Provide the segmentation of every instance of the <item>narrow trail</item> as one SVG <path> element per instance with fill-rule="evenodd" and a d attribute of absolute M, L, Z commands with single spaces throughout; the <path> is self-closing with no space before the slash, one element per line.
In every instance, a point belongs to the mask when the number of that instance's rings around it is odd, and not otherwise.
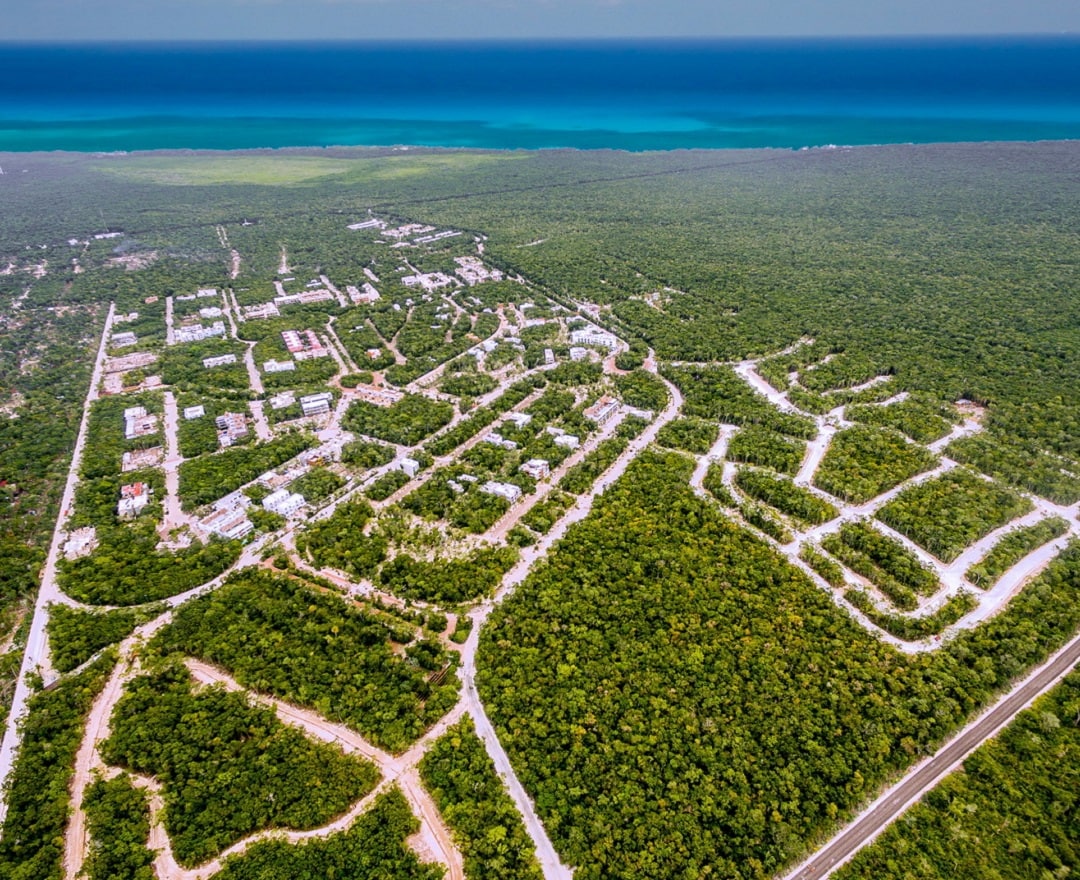
<path fill-rule="evenodd" d="M 350 302 L 347 296 L 330 281 L 327 275 L 323 274 L 319 276 L 321 282 L 327 290 L 329 290 L 336 298 L 340 307 L 344 309 L 348 307 Z"/>
<path fill-rule="evenodd" d="M 166 345 L 170 347 L 175 345 L 174 314 L 174 303 L 173 296 L 170 295 L 165 298 L 166 310 L 165 320 L 166 324 Z"/>
<path fill-rule="evenodd" d="M 254 360 L 253 350 L 256 344 L 253 342 L 248 342 L 243 358 L 249 379 L 249 384 L 252 391 L 261 396 L 265 391 L 261 377 Z"/>

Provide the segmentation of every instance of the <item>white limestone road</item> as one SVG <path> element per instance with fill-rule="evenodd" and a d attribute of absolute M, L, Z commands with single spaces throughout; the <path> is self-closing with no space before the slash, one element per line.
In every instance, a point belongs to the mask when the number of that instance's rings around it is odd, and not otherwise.
<path fill-rule="evenodd" d="M 819 424 L 817 435 L 807 445 L 806 453 L 794 480 L 797 485 L 809 486 L 837 431 L 836 427 L 825 424 Z"/>
<path fill-rule="evenodd" d="M 332 822 L 318 828 L 301 831 L 268 830 L 257 832 L 230 846 L 218 858 L 192 869 L 181 868 L 175 860 L 163 821 L 163 801 L 158 780 L 134 775 L 136 782 L 150 792 L 152 821 L 150 847 L 160 851 L 154 864 L 159 880 L 204 880 L 220 870 L 224 857 L 241 852 L 259 840 L 283 837 L 293 843 L 346 830 L 368 808 L 378 794 L 396 779 L 422 827 L 412 841 L 421 856 L 432 855 L 448 867 L 451 880 L 464 880 L 463 859 L 435 805 L 421 785 L 415 767 L 431 743 L 462 717 L 465 709 L 460 703 L 402 755 L 394 756 L 377 748 L 347 727 L 327 721 L 315 713 L 269 697 L 252 694 L 225 673 L 201 661 L 188 658 L 186 664 L 196 682 L 218 685 L 247 694 L 253 702 L 272 708 L 282 722 L 299 728 L 315 739 L 334 743 L 348 753 L 356 753 L 375 763 L 384 779 L 378 788 Z M 76 759 L 71 802 L 72 815 L 65 834 L 65 880 L 76 880 L 85 860 L 89 843 L 82 797 L 95 772 L 106 776 L 115 771 L 104 766 L 97 749 L 109 734 L 109 720 L 126 682 L 138 672 L 137 665 L 125 660 L 118 664 L 105 688 L 92 707 Z M 172 617 L 167 612 L 124 641 L 120 652 L 128 658 L 137 640 L 149 637 Z"/>
<path fill-rule="evenodd" d="M 244 355 L 244 361 L 248 374 L 250 387 L 255 393 L 260 395 L 264 394 L 264 387 L 258 370 L 255 363 L 253 352 L 256 343 L 252 342 L 248 342 Z"/>
<path fill-rule="evenodd" d="M 230 298 L 230 290 L 227 288 L 223 288 L 220 294 L 222 301 L 224 314 L 229 324 L 231 337 L 235 339 L 239 339 L 237 324 L 236 320 L 234 316 Z"/>
<path fill-rule="evenodd" d="M 738 430 L 738 426 L 721 424 L 718 437 L 708 452 L 699 457 L 693 473 L 690 479 L 690 487 L 700 494 L 702 490 L 703 482 L 710 466 L 714 464 L 723 462 L 731 439 Z"/>
<path fill-rule="evenodd" d="M 574 505 L 537 544 L 524 549 L 517 564 L 508 571 L 494 597 L 481 603 L 472 613 L 473 628 L 461 651 L 461 665 L 458 673 L 462 683 L 462 699 L 507 791 L 521 815 L 527 832 L 532 840 L 545 880 L 570 880 L 573 870 L 562 862 L 547 833 L 531 799 L 518 778 L 485 710 L 475 684 L 476 653 L 481 630 L 492 610 L 516 589 L 532 568 L 566 532 L 572 524 L 581 520 L 588 514 L 596 497 L 621 477 L 627 467 L 654 439 L 661 428 L 676 417 L 682 406 L 683 398 L 677 387 L 663 379 L 671 395 L 667 406 L 647 428 L 632 441 L 611 467 L 596 480 L 590 492 L 580 498 Z"/>
<path fill-rule="evenodd" d="M 348 368 L 345 372 L 360 372 L 360 369 L 345 346 L 336 332 L 334 325 L 338 316 L 331 316 L 326 325 L 327 334 L 343 356 Z"/>
<path fill-rule="evenodd" d="M 338 368 L 337 378 L 350 372 L 350 370 L 337 346 L 332 340 L 329 334 L 322 334 L 321 341 L 324 346 L 330 353 Z M 335 335 L 332 339 L 336 339 Z"/>
<path fill-rule="evenodd" d="M 254 425 L 257 438 L 261 441 L 268 441 L 273 438 L 273 434 L 264 412 L 264 401 L 260 400 L 251 400 L 248 405 Z"/>
<path fill-rule="evenodd" d="M 807 415 L 791 403 L 785 392 L 778 391 L 755 371 L 757 360 L 748 360 L 734 364 L 734 371 L 755 391 L 766 398 L 775 406 L 784 412 L 802 415 Z"/>
<path fill-rule="evenodd" d="M 160 535 L 167 536 L 172 530 L 186 525 L 191 526 L 196 521 L 195 517 L 183 511 L 179 494 L 179 467 L 185 460 L 179 451 L 178 442 L 179 418 L 177 401 L 173 391 L 165 391 L 163 396 L 164 404 L 164 422 L 166 446 L 166 454 L 162 466 L 164 472 L 166 495 L 163 505 L 164 515 L 158 530 Z"/>
<path fill-rule="evenodd" d="M 358 754 L 375 764 L 382 771 L 392 764 L 392 756 L 371 744 L 361 736 L 345 726 L 328 721 L 311 711 L 265 695 L 251 693 L 226 673 L 202 661 L 186 657 L 185 663 L 195 681 L 205 685 L 219 685 L 230 691 L 247 694 L 253 702 L 272 709 L 283 723 L 300 728 L 316 739 L 337 744 L 346 752 Z"/>
<path fill-rule="evenodd" d="M 963 437 L 969 436 L 982 430 L 982 425 L 978 422 L 972 419 L 968 419 L 958 425 L 953 427 L 946 436 L 928 444 L 927 447 L 933 452 L 939 454 L 952 442 Z"/>
<path fill-rule="evenodd" d="M 64 838 L 64 880 L 77 880 L 82 870 L 88 848 L 88 832 L 83 804 L 84 793 L 92 778 L 94 771 L 104 768 L 98 752 L 99 744 L 108 738 L 110 716 L 126 682 L 132 675 L 134 670 L 126 660 L 121 660 L 115 667 L 105 687 L 93 703 L 84 731 L 82 742 L 76 755 L 74 771 L 70 792 L 70 815 Z"/>
<path fill-rule="evenodd" d="M 66 601 L 56 581 L 57 564 L 65 536 L 65 527 L 73 505 L 83 451 L 86 443 L 89 417 L 92 404 L 97 399 L 109 340 L 115 314 L 115 303 L 111 303 L 106 317 L 74 448 L 60 505 L 60 509 L 42 576 L 32 620 L 0 750 L 0 793 L 6 792 L 6 784 L 12 768 L 19 739 L 19 726 L 25 715 L 27 701 L 30 695 L 30 677 L 39 670 L 48 680 L 55 677 L 49 659 L 46 629 L 49 603 Z M 5 820 L 7 809 L 6 797 L 0 797 L 0 825 Z"/>
<path fill-rule="evenodd" d="M 194 679 L 200 683 L 221 685 L 229 690 L 245 693 L 253 702 L 272 708 L 282 723 L 299 728 L 313 738 L 336 744 L 347 753 L 355 753 L 374 763 L 382 775 L 391 780 L 398 780 L 407 799 L 421 823 L 421 837 L 438 855 L 441 861 L 451 867 L 451 877 L 463 877 L 462 859 L 440 814 L 415 775 L 415 766 L 431 743 L 462 717 L 464 710 L 460 703 L 430 729 L 420 741 L 402 755 L 397 757 L 376 747 L 348 727 L 329 721 L 314 712 L 266 695 L 254 694 L 219 669 L 201 661 L 189 658 L 185 662 Z"/>
<path fill-rule="evenodd" d="M 173 297 L 170 295 L 166 297 L 165 303 L 166 341 L 166 345 L 170 347 L 175 345 L 174 316 L 173 303 Z"/>
<path fill-rule="evenodd" d="M 321 274 L 320 280 L 326 289 L 330 291 L 336 298 L 340 307 L 343 309 L 348 308 L 350 303 L 346 295 L 331 282 L 326 274 Z"/>

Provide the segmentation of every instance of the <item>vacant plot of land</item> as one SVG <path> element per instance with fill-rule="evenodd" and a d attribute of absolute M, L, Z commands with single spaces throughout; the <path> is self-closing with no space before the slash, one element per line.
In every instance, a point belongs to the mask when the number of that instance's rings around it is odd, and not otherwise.
<path fill-rule="evenodd" d="M 960 469 L 906 490 L 879 511 L 878 518 L 902 533 L 945 562 L 952 561 L 968 546 L 993 530 L 1030 511 L 1032 506 L 1029 501 L 1000 485 L 983 479 L 967 469 Z"/>
<path fill-rule="evenodd" d="M 814 484 L 819 488 L 847 501 L 861 503 L 869 500 L 906 480 L 934 466 L 938 460 L 929 450 L 907 443 L 901 434 L 895 430 L 857 427 L 837 433 L 814 478 Z"/>

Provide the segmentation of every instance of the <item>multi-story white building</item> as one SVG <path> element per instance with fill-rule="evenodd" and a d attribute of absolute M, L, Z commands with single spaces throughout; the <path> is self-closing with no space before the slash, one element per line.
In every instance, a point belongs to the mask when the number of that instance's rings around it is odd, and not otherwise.
<path fill-rule="evenodd" d="M 573 345 L 594 345 L 607 348 L 612 351 L 616 349 L 618 344 L 615 336 L 594 326 L 587 327 L 571 331 L 570 340 Z"/>
<path fill-rule="evenodd" d="M 209 369 L 220 366 L 236 363 L 237 359 L 236 355 L 231 353 L 203 359 L 203 363 L 204 369 Z"/>
<path fill-rule="evenodd" d="M 140 482 L 121 486 L 121 494 L 117 511 L 120 518 L 134 518 L 148 505 L 152 490 L 147 484 Z"/>
<path fill-rule="evenodd" d="M 542 459 L 531 459 L 520 466 L 520 471 L 536 480 L 542 480 L 549 476 L 551 471 L 549 461 Z"/>
<path fill-rule="evenodd" d="M 521 488 L 513 484 L 494 481 L 487 481 L 479 487 L 479 491 L 502 498 L 508 501 L 511 505 L 517 502 L 523 494 Z"/>
<path fill-rule="evenodd" d="M 329 392 L 323 392 L 321 393 L 304 396 L 299 399 L 302 412 L 305 417 L 318 415 L 330 412 L 333 401 L 333 395 Z"/>
<path fill-rule="evenodd" d="M 298 493 L 291 492 L 286 488 L 280 488 L 264 498 L 262 502 L 263 509 L 287 517 L 291 516 L 306 503 L 304 497 Z"/>

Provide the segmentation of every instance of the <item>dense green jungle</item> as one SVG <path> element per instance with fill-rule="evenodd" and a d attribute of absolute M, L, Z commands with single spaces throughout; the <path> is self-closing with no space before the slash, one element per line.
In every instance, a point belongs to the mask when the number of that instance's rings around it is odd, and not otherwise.
<path fill-rule="evenodd" d="M 930 654 L 906 655 L 867 633 L 778 551 L 688 485 L 695 455 L 709 451 L 720 421 L 741 426 L 728 458 L 770 470 L 740 469 L 738 489 L 803 524 L 828 520 L 836 509 L 793 481 L 814 422 L 769 406 L 721 363 L 769 356 L 760 373 L 775 388 L 801 370 L 791 400 L 808 412 L 870 402 L 864 386 L 888 375 L 888 393 L 911 392 L 902 409 L 854 406 L 814 485 L 848 501 L 863 501 L 935 466 L 936 454 L 908 443 L 945 437 L 959 400 L 977 408 L 984 430 L 946 448 L 965 468 L 903 491 L 877 518 L 944 560 L 1028 509 L 1021 489 L 1070 505 L 1080 499 L 1080 142 L 644 153 L 347 149 L 109 154 L 0 154 L 0 725 L 6 715 L 107 309 L 155 311 L 154 300 L 204 287 L 232 288 L 241 304 L 268 290 L 286 251 L 296 278 L 357 279 L 389 246 L 347 227 L 372 216 L 463 231 L 508 278 L 523 277 L 555 303 L 598 305 L 601 322 L 631 344 L 623 364 L 640 365 L 647 350 L 686 399 L 681 415 L 599 500 L 480 631 L 477 682 L 494 726 L 559 853 L 580 880 L 772 877 L 823 840 L 889 778 L 907 767 L 1080 628 L 1080 549 L 1072 544 L 1000 614 Z M 1051 771 L 1074 754 L 1078 683 L 1072 678 L 1010 734 L 846 870 L 845 877 L 1064 877 L 1076 867 L 1077 805 Z M 35 697 L 27 730 L 32 762 L 13 782 L 20 832 L 0 840 L 0 873 L 17 864 L 22 878 L 58 876 L 66 779 L 82 718 L 109 671 L 101 660 Z M 242 608 L 267 601 L 306 652 L 353 641 L 382 663 L 382 628 L 355 613 L 321 630 L 304 617 L 328 604 L 258 576 L 241 578 L 179 617 L 158 644 L 242 667 L 237 679 L 272 676 L 219 634 L 259 629 Z M 531 878 L 537 866 L 469 724 L 461 726 L 421 766 L 478 877 L 492 876 L 491 859 Z M 403 844 L 414 823 L 390 787 L 354 831 L 297 853 L 272 840 L 229 863 L 223 876 L 282 876 L 337 871 L 370 848 L 361 877 L 435 877 Z M 234 541 L 186 551 L 187 569 L 151 552 L 150 524 L 107 553 L 61 567 L 71 597 L 115 606 L 155 601 L 224 571 L 240 552 Z M 448 611 L 490 589 L 518 556 L 505 546 L 454 564 L 399 557 L 378 583 L 408 600 L 438 600 Z M 496 418 L 483 407 L 442 435 L 454 406 L 409 396 L 392 408 L 356 407 L 350 424 L 387 443 L 418 443 L 438 457 Z M 364 765 L 340 761 L 335 781 L 288 823 L 269 808 L 207 829 L 192 821 L 181 853 L 191 864 L 264 824 L 309 827 L 373 784 Z M 340 718 L 366 711 L 378 688 L 395 691 L 402 718 L 368 718 L 361 727 L 388 749 L 407 746 L 452 695 L 412 672 L 358 683 Z M 301 433 L 187 463 L 180 476 L 194 504 L 235 488 L 315 442 Z M 855 525 L 824 548 L 851 567 L 855 558 L 912 607 L 926 573 L 890 546 L 869 546 Z M 61 612 L 52 627 L 72 634 L 59 663 L 70 671 L 146 619 L 144 611 Z M 148 822 L 142 796 L 119 776 L 92 791 L 89 822 L 136 841 Z M 370 574 L 383 558 L 382 536 L 341 538 L 331 517 L 300 546 L 346 571 Z M 167 766 L 172 803 L 194 776 L 181 756 L 153 754 L 153 729 L 115 731 L 116 763 L 135 773 Z M 468 326 L 402 336 L 411 360 L 385 371 L 399 387 L 464 350 Z M 347 338 L 350 311 L 331 301 L 296 308 L 321 326 L 334 319 L 354 356 L 402 330 L 389 302 L 371 308 L 370 326 Z M 201 699 L 177 670 L 139 680 L 137 698 L 160 706 L 155 722 L 163 732 Z M 1020 532 L 971 570 L 987 589 L 1014 559 L 1065 531 L 1053 522 Z M 588 488 L 635 436 L 629 430 L 601 446 L 559 485 L 571 495 Z M 265 689 L 302 703 L 339 672 L 327 658 Z M 89 874 L 149 877 L 146 851 L 124 852 L 96 854 Z M 638 373 L 621 380 L 640 406 L 663 408 L 667 387 Z M 273 721 L 216 692 L 212 697 L 269 742 L 279 735 Z M 168 381 L 184 392 L 209 392 L 199 365 L 172 358 Z M 571 502 L 557 491 L 524 521 L 542 535 Z M 978 853 L 944 841 L 992 835 L 999 871 L 980 870 Z M 110 475 L 123 441 L 96 436 L 92 418 L 88 478 L 99 455 Z M 221 411 L 247 395 L 238 366 L 207 405 Z M 492 502 L 451 522 L 482 533 L 504 510 Z M 442 388 L 477 398 L 491 387 L 466 373 L 448 376 Z M 451 245 L 409 257 L 425 273 L 448 269 Z M 1055 818 L 1007 811 L 1007 800 L 1029 795 Z M 396 472 L 366 493 L 379 502 L 404 484 Z M 809 546 L 803 554 L 826 579 L 839 567 Z M 256 343 L 271 356 L 281 324 L 269 322 Z M 362 528 L 370 511 L 366 501 L 339 510 Z M 216 442 L 189 429 L 180 441 L 197 451 Z M 441 500 L 418 493 L 404 506 L 427 512 Z M 703 485 L 719 500 L 728 492 L 712 470 Z M 386 462 L 377 443 L 346 454 Z M 318 389 L 329 358 L 301 377 Z M 116 485 L 100 485 L 110 510 Z"/>

